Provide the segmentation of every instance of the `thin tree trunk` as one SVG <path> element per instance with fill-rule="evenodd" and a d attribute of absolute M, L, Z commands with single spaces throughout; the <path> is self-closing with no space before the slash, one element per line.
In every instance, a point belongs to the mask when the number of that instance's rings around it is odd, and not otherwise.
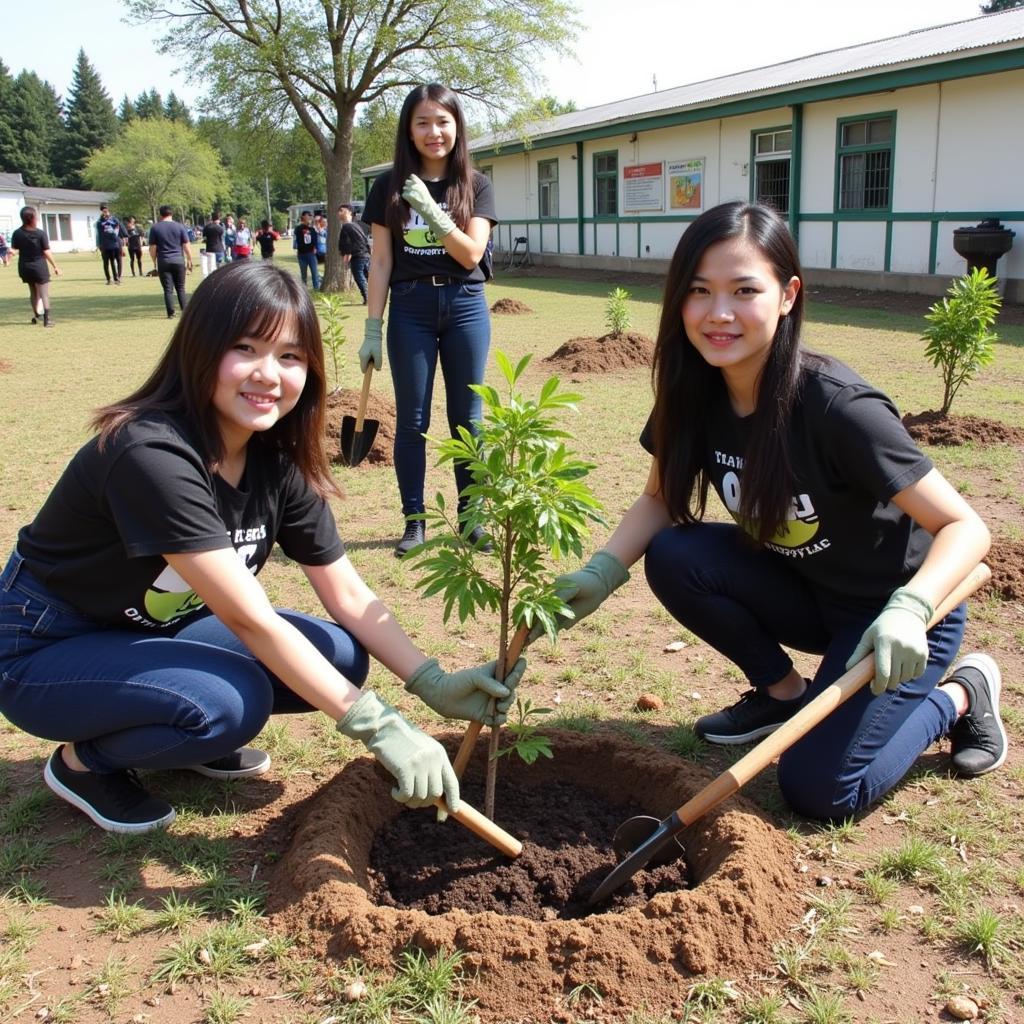
<path fill-rule="evenodd" d="M 497 762 L 500 740 L 500 726 L 495 725 L 490 728 L 488 747 L 486 779 L 485 786 L 484 814 L 493 821 L 495 808 Z M 500 625 L 499 645 L 497 663 L 497 679 L 504 680 L 509 667 L 506 663 L 508 659 L 509 619 L 507 606 L 502 609 Z M 489 711 L 493 715 L 496 705 L 496 699 L 492 698 L 489 704 Z"/>
<path fill-rule="evenodd" d="M 350 202 L 352 197 L 352 176 L 351 157 L 354 128 L 355 108 L 339 111 L 338 131 L 333 150 L 322 151 L 327 187 L 327 216 L 329 231 L 325 265 L 323 290 L 330 292 L 344 291 L 351 287 L 351 276 L 338 251 L 340 228 L 337 211 L 342 203 Z"/>

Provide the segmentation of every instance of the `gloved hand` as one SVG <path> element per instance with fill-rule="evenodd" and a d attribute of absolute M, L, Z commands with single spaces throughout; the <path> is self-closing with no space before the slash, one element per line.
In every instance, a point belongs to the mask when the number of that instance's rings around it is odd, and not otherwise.
<path fill-rule="evenodd" d="M 872 650 L 875 654 L 875 674 L 871 684 L 871 693 L 878 696 L 886 689 L 895 690 L 904 682 L 914 679 L 924 671 L 928 661 L 927 624 L 934 612 L 932 605 L 925 599 L 907 587 L 901 587 L 894 592 L 879 615 L 864 633 L 857 647 L 846 663 L 847 670 Z"/>
<path fill-rule="evenodd" d="M 361 372 L 365 372 L 371 361 L 378 372 L 383 366 L 382 344 L 383 322 L 381 318 L 368 318 L 365 323 L 363 343 L 358 352 Z"/>
<path fill-rule="evenodd" d="M 436 659 L 428 659 L 406 680 L 405 689 L 417 696 L 436 712 L 448 718 L 476 721 L 488 725 L 501 725 L 506 719 L 507 712 L 514 700 L 514 692 L 526 668 L 526 659 L 520 658 L 502 683 L 496 679 L 497 661 L 492 661 L 484 665 L 449 673 L 444 672 Z M 489 704 L 492 697 L 497 699 L 494 714 L 489 714 Z"/>
<path fill-rule="evenodd" d="M 558 577 L 554 584 L 558 596 L 571 608 L 574 617 L 558 616 L 556 622 L 559 631 L 570 628 L 581 620 L 595 611 L 611 593 L 627 582 L 630 577 L 629 572 L 615 556 L 604 550 L 598 550 L 586 565 L 578 571 Z M 536 624 L 528 637 L 530 643 L 544 633 L 543 626 Z"/>
<path fill-rule="evenodd" d="M 436 797 L 443 796 L 450 811 L 457 811 L 459 806 L 459 783 L 445 751 L 439 743 L 405 720 L 396 709 L 382 702 L 372 690 L 364 691 L 337 724 L 338 731 L 362 743 L 395 778 L 397 785 L 391 790 L 394 799 L 412 808 L 431 805 Z M 439 811 L 439 821 L 447 816 Z"/>
<path fill-rule="evenodd" d="M 436 238 L 440 239 L 455 229 L 455 224 L 446 212 L 442 210 L 432 197 L 425 183 L 413 173 L 406 180 L 403 187 L 402 196 L 427 224 Z"/>

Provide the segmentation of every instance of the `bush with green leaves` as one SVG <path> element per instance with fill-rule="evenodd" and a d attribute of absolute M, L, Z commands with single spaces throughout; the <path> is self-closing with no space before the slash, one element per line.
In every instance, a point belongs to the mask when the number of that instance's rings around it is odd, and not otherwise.
<path fill-rule="evenodd" d="M 606 306 L 606 325 L 612 334 L 619 335 L 629 330 L 631 325 L 627 302 L 630 296 L 629 292 L 623 288 L 618 287 L 609 293 Z"/>
<path fill-rule="evenodd" d="M 482 400 L 483 414 L 474 431 L 460 426 L 457 438 L 429 439 L 437 451 L 439 464 L 459 462 L 468 468 L 472 481 L 460 495 L 466 506 L 461 516 L 449 508 L 440 493 L 424 515 L 430 527 L 427 541 L 408 556 L 415 564 L 424 596 L 442 595 L 446 622 L 454 611 L 462 622 L 484 610 L 498 614 L 498 664 L 505 665 L 511 635 L 518 627 L 539 625 L 553 640 L 556 616 L 572 614 L 553 586 L 555 574 L 548 561 L 571 555 L 581 557 L 590 522 L 601 522 L 600 504 L 583 479 L 594 466 L 575 458 L 564 445 L 572 437 L 557 425 L 556 416 L 576 409 L 580 395 L 561 391 L 558 377 L 549 377 L 534 400 L 516 390 L 531 357 L 525 355 L 514 368 L 504 353 L 494 355 L 508 387 L 504 397 L 488 384 L 472 386 Z M 494 768 L 500 733 L 491 731 L 485 812 L 493 816 Z M 530 732 L 528 746 L 536 750 L 535 733 Z M 485 536 L 473 543 L 474 530 Z"/>
<path fill-rule="evenodd" d="M 341 366 L 340 353 L 346 341 L 344 322 L 347 318 L 348 304 L 341 295 L 334 293 L 316 293 L 315 301 L 321 324 L 321 331 L 325 353 L 329 356 L 334 386 L 329 393 L 333 394 L 341 389 Z"/>
<path fill-rule="evenodd" d="M 971 272 L 953 281 L 946 297 L 932 306 L 925 318 L 929 324 L 922 335 L 927 342 L 925 353 L 933 365 L 941 371 L 944 389 L 941 413 L 947 416 L 960 387 L 973 379 L 980 370 L 992 362 L 997 335 L 991 330 L 1001 305 L 996 279 L 984 268 L 974 268 Z"/>

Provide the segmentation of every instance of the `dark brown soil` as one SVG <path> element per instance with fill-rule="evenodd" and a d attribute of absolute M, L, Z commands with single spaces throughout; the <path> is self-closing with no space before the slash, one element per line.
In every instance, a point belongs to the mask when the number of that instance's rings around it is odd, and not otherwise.
<path fill-rule="evenodd" d="M 602 373 L 639 366 L 650 367 L 653 358 L 654 342 L 646 335 L 632 331 L 627 331 L 617 334 L 611 333 L 598 337 L 578 337 L 569 340 L 543 360 L 566 372 L 577 373 Z"/>
<path fill-rule="evenodd" d="M 908 414 L 903 417 L 903 422 L 911 436 L 917 443 L 936 446 L 957 446 L 972 442 L 980 444 L 1011 443 L 1024 444 L 1024 429 L 999 422 L 970 415 L 943 414 L 937 411 L 930 410 L 917 414 Z"/>
<path fill-rule="evenodd" d="M 393 448 L 395 433 L 396 414 L 393 400 L 389 397 L 383 397 L 370 390 L 364 422 L 371 420 L 377 421 L 379 425 L 373 445 L 360 466 L 393 466 Z M 342 420 L 346 416 L 357 417 L 361 392 L 353 389 L 342 389 L 328 397 L 325 424 L 328 457 L 332 462 L 341 463 L 340 438 Z"/>
<path fill-rule="evenodd" d="M 437 826 L 430 811 L 402 811 L 388 795 L 393 781 L 368 757 L 352 761 L 309 803 L 290 847 L 270 879 L 269 907 L 275 923 L 317 955 L 340 961 L 356 956 L 371 969 L 386 969 L 411 943 L 430 954 L 443 948 L 464 953 L 466 999 L 475 999 L 481 1021 L 544 1020 L 563 1010 L 565 994 L 581 984 L 595 987 L 603 998 L 601 1013 L 640 1006 L 654 1015 L 680 1009 L 695 975 L 731 977 L 768 967 L 771 945 L 782 938 L 801 911 L 798 874 L 790 841 L 746 801 L 737 796 L 681 833 L 692 886 L 661 892 L 637 905 L 569 918 L 541 897 L 541 921 L 521 916 L 506 883 L 512 864 L 480 845 L 470 857 L 462 827 L 452 820 Z M 499 769 L 507 790 L 496 817 L 503 828 L 520 821 L 524 804 L 533 804 L 534 825 L 523 823 L 525 841 L 536 844 L 537 815 L 551 814 L 562 821 L 545 840 L 548 856 L 569 845 L 581 848 L 609 841 L 615 825 L 632 813 L 633 804 L 660 820 L 711 780 L 702 770 L 674 757 L 605 733 L 579 734 L 552 730 L 555 760 L 540 759 L 533 767 L 504 758 Z M 394 858 L 406 874 L 432 863 L 463 860 L 468 874 L 476 873 L 488 894 L 466 908 L 424 910 L 384 905 L 373 893 L 380 867 L 373 858 L 400 819 L 415 818 L 403 843 L 436 829 L 444 846 L 428 854 L 406 849 Z M 583 880 L 548 878 L 551 859 L 542 862 L 533 887 L 570 891 Z M 595 822 L 592 807 L 574 806 L 575 797 L 566 787 L 575 787 L 606 807 Z M 421 901 L 440 888 L 437 877 L 423 871 Z M 467 777 L 479 779 L 483 769 L 483 742 Z M 454 754 L 459 736 L 448 736 L 445 741 Z M 606 867 L 593 869 L 603 879 Z M 516 882 L 513 892 L 529 887 Z"/>
<path fill-rule="evenodd" d="M 990 551 L 985 560 L 992 570 L 992 580 L 990 584 L 992 591 L 1007 601 L 1024 601 L 1024 542 L 1010 540 L 994 536 Z"/>
<path fill-rule="evenodd" d="M 491 306 L 490 311 L 495 314 L 511 314 L 515 315 L 533 313 L 532 308 L 519 300 L 510 297 L 506 297 L 498 300 Z"/>

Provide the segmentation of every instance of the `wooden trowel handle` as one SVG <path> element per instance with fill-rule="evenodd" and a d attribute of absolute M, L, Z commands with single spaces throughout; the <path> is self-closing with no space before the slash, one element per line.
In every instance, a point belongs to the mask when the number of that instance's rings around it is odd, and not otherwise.
<path fill-rule="evenodd" d="M 452 765 L 456 774 L 460 779 L 473 752 L 478 736 L 482 729 L 482 723 L 473 721 L 469 724 Z M 517 630 L 508 646 L 504 666 L 499 666 L 499 681 L 503 680 L 518 659 L 529 635 L 530 628 L 524 624 Z"/>
<path fill-rule="evenodd" d="M 870 652 L 779 728 L 767 737 L 675 812 L 683 826 L 692 824 L 719 803 L 733 794 L 866 684 L 874 676 L 874 653 Z M 979 563 L 938 606 L 928 624 L 929 630 L 992 578 L 987 564 Z"/>
<path fill-rule="evenodd" d="M 374 366 L 372 360 L 368 365 L 364 375 L 360 398 L 354 430 L 354 434 L 361 434 L 363 427 L 368 401 L 370 387 Z"/>
<path fill-rule="evenodd" d="M 522 851 L 522 843 L 480 812 L 461 799 L 458 812 L 451 812 L 442 797 L 434 801 L 435 806 L 448 811 L 449 815 L 478 836 L 509 857 L 515 859 Z"/>

